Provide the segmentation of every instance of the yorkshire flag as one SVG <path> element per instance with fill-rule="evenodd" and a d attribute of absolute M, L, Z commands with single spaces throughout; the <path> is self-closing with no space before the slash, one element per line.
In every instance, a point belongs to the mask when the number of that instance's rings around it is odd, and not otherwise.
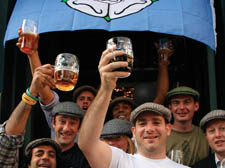
<path fill-rule="evenodd" d="M 169 34 L 183 36 L 199 41 L 209 46 L 214 50 L 216 49 L 216 39 L 213 0 L 17 0 L 8 25 L 5 36 L 4 43 L 7 41 L 18 37 L 17 32 L 18 28 L 21 27 L 22 20 L 25 18 L 35 19 L 38 23 L 38 32 L 40 33 L 56 31 L 70 31 L 96 29 L 111 31 L 149 31 Z"/>

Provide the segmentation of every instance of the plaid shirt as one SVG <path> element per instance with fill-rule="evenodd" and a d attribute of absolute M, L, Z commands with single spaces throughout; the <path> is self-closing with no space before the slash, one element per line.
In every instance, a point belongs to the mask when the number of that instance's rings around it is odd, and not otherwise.
<path fill-rule="evenodd" d="M 18 160 L 19 148 L 23 146 L 24 139 L 24 135 L 20 135 L 16 136 L 12 135 L 6 135 L 5 133 L 5 129 L 6 121 L 4 124 L 0 125 L 0 168 L 18 168 L 19 161 Z"/>

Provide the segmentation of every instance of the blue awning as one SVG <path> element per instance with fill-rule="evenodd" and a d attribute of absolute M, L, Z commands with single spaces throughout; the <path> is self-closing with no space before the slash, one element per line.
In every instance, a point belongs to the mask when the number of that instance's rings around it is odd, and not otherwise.
<path fill-rule="evenodd" d="M 36 20 L 38 23 L 38 32 L 41 33 L 56 31 L 64 31 L 87 30 L 94 29 L 112 31 L 149 31 L 174 35 L 184 36 L 196 40 L 205 44 L 212 48 L 214 51 L 216 48 L 216 39 L 214 15 L 213 0 L 143 0 L 38 0 L 34 1 L 26 0 L 17 0 L 15 6 L 8 24 L 5 36 L 4 43 L 8 40 L 14 39 L 18 37 L 17 32 L 24 18 L 30 18 Z"/>

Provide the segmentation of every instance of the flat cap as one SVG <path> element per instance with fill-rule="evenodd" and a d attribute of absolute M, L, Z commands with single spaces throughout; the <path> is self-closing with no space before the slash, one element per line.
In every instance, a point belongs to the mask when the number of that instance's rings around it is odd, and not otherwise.
<path fill-rule="evenodd" d="M 52 146 L 55 150 L 57 155 L 59 156 L 61 154 L 61 150 L 59 145 L 53 140 L 49 138 L 39 138 L 41 139 L 37 139 L 32 141 L 26 146 L 25 151 L 25 156 L 28 157 L 31 153 L 33 148 L 43 145 L 48 145 Z"/>
<path fill-rule="evenodd" d="M 173 96 L 178 95 L 188 95 L 192 96 L 195 100 L 199 100 L 200 95 L 199 92 L 189 87 L 185 86 L 181 86 L 176 88 L 175 88 L 168 92 L 167 92 L 166 96 L 166 100 L 169 101 Z"/>
<path fill-rule="evenodd" d="M 215 110 L 214 110 L 208 113 L 201 119 L 200 123 L 200 127 L 205 131 L 205 130 L 207 123 L 213 120 L 218 119 L 224 119 L 225 121 L 225 110 L 217 109 Z"/>
<path fill-rule="evenodd" d="M 53 117 L 57 115 L 58 114 L 68 115 L 71 116 L 79 118 L 82 118 L 84 114 L 81 108 L 80 107 L 80 106 L 73 102 L 67 101 L 63 102 L 61 102 L 57 104 L 57 105 L 53 107 L 52 114 L 51 113 L 52 117 Z"/>
<path fill-rule="evenodd" d="M 89 85 L 85 85 L 81 86 L 76 89 L 75 90 L 73 93 L 73 100 L 75 103 L 78 97 L 82 92 L 87 91 L 91 92 L 95 97 L 97 93 L 97 90 L 93 87 Z"/>
<path fill-rule="evenodd" d="M 107 137 L 111 137 L 115 136 L 126 135 L 131 138 L 132 136 L 132 134 L 131 129 L 132 125 L 130 121 L 117 119 L 113 119 L 108 121 L 104 124 L 102 132 L 100 137 L 102 138 Z"/>
<path fill-rule="evenodd" d="M 121 102 L 124 102 L 130 104 L 132 109 L 136 108 L 136 104 L 134 103 L 133 99 L 126 97 L 121 97 L 123 96 L 119 97 L 118 97 L 112 100 L 110 103 L 108 110 L 109 113 L 112 113 L 112 109 L 113 109 L 115 105 Z"/>
<path fill-rule="evenodd" d="M 154 103 L 145 103 L 139 106 L 131 112 L 130 120 L 134 125 L 136 121 L 136 119 L 141 113 L 146 112 L 151 112 L 159 114 L 163 116 L 167 122 L 170 122 L 171 120 L 171 111 L 167 108 L 162 105 Z"/>

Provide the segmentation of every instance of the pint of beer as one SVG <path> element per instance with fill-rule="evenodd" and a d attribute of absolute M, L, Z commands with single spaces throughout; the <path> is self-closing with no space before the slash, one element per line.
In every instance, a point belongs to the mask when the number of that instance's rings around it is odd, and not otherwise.
<path fill-rule="evenodd" d="M 35 37 L 37 33 L 37 24 L 34 20 L 28 19 L 24 19 L 22 25 L 22 37 L 21 50 L 25 53 L 30 53 L 34 48 Z"/>
<path fill-rule="evenodd" d="M 112 70 L 115 71 L 122 71 L 131 72 L 133 67 L 134 57 L 133 53 L 132 44 L 130 39 L 126 37 L 118 36 L 120 37 L 114 37 L 108 40 L 107 43 L 107 48 L 112 49 L 115 47 L 117 51 L 118 50 L 122 50 L 124 51 L 124 55 L 122 56 L 118 56 L 111 60 L 111 62 L 121 61 L 125 61 L 128 62 L 128 67 L 122 67 Z"/>
<path fill-rule="evenodd" d="M 79 73 L 79 64 L 78 59 L 75 55 L 68 53 L 62 53 L 58 55 L 55 61 L 55 65 L 54 80 L 57 88 L 62 91 L 69 91 L 73 90 L 77 82 Z"/>

